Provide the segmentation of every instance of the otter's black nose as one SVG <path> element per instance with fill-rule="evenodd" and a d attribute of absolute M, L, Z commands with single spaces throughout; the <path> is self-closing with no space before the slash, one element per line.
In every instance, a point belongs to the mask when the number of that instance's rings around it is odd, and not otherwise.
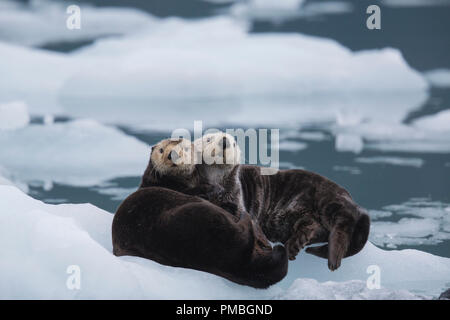
<path fill-rule="evenodd" d="M 229 140 L 225 137 L 224 137 L 221 142 L 223 149 L 226 149 L 230 147 L 230 144 Z M 219 144 L 220 146 L 220 141 Z"/>

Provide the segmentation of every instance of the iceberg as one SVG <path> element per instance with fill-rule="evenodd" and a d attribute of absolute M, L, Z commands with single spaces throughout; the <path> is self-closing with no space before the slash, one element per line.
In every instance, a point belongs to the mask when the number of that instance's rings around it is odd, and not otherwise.
<path fill-rule="evenodd" d="M 151 26 L 157 19 L 139 10 L 128 8 L 96 8 L 88 4 L 79 4 L 81 16 L 81 28 L 76 30 L 67 29 L 66 20 L 71 16 L 66 11 L 72 3 L 66 1 L 32 0 L 27 5 L 21 4 L 15 1 L 3 0 L 0 6 L 0 41 L 10 42 L 22 45 L 32 46 L 36 46 L 60 42 L 71 42 L 85 40 L 92 40 L 100 37 L 109 36 L 118 36 L 136 32 L 140 30 Z"/>
<path fill-rule="evenodd" d="M 160 19 L 149 28 L 117 38 L 99 39 L 93 44 L 70 54 L 62 54 L 0 42 L 0 70 L 12 76 L 0 81 L 0 95 L 6 99 L 26 101 L 31 115 L 62 114 L 74 117 L 92 118 L 102 122 L 156 130 L 171 131 L 176 128 L 191 128 L 194 120 L 203 120 L 206 126 L 226 125 L 295 127 L 302 123 L 332 123 L 336 121 L 336 114 L 358 114 L 362 121 L 400 122 L 412 110 L 417 108 L 426 100 L 428 84 L 419 73 L 409 68 L 398 50 L 390 48 L 354 53 L 332 40 L 296 34 L 248 34 L 246 26 L 229 17 L 220 16 L 193 21 L 174 18 Z M 274 115 L 274 109 L 281 110 Z"/>
<path fill-rule="evenodd" d="M 435 256 L 415 250 L 384 251 L 368 243 L 362 252 L 355 256 L 344 260 L 340 269 L 332 273 L 327 268 L 325 260 L 302 253 L 290 266 L 288 277 L 280 283 L 266 290 L 260 290 L 238 285 L 211 274 L 187 269 L 164 266 L 152 261 L 136 257 L 117 257 L 112 254 L 111 227 L 113 215 L 90 204 L 70 204 L 50 205 L 34 199 L 12 186 L 0 185 L 0 236 L 3 258 L 0 263 L 0 299 L 329 299 L 412 299 L 437 297 L 448 282 L 450 271 L 450 259 Z M 368 275 L 365 269 L 374 263 L 381 267 L 381 288 L 369 290 L 365 285 Z M 78 270 L 79 287 L 70 286 L 70 280 L 73 275 L 73 270 Z"/>
<path fill-rule="evenodd" d="M 14 101 L 4 104 L 0 104 L 0 130 L 8 130 L 20 128 L 24 127 L 28 125 L 30 121 L 30 117 L 28 113 L 28 109 L 26 104 L 21 101 Z"/>
<path fill-rule="evenodd" d="M 92 186 L 116 177 L 140 176 L 145 168 L 149 157 L 150 147 L 146 144 L 133 137 L 128 136 L 116 128 L 105 126 L 93 120 L 77 120 L 46 125 L 31 124 L 24 128 L 0 132 L 0 165 L 7 174 L 2 174 L 11 180 L 26 182 L 41 181 L 50 183 L 55 182 L 66 185 L 81 186 Z"/>

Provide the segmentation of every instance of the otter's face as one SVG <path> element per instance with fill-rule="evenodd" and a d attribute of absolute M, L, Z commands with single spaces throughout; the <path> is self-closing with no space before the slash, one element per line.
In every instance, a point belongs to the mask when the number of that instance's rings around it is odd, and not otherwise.
<path fill-rule="evenodd" d="M 152 147 L 151 161 L 155 171 L 162 175 L 186 175 L 191 174 L 194 169 L 193 156 L 193 148 L 190 141 L 183 139 L 166 139 L 161 141 Z"/>
<path fill-rule="evenodd" d="M 201 150 L 203 155 L 203 162 L 210 165 L 219 165 L 234 166 L 240 163 L 241 151 L 233 136 L 222 132 L 215 133 L 207 134 L 194 142 L 196 151 Z"/>

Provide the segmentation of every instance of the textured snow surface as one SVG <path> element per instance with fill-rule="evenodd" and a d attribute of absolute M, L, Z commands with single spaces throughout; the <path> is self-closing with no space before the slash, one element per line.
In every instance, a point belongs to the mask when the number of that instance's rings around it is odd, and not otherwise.
<path fill-rule="evenodd" d="M 288 276 L 281 283 L 266 290 L 258 290 L 238 285 L 211 274 L 187 269 L 162 266 L 152 261 L 134 257 L 116 257 L 112 254 L 111 225 L 113 215 L 89 204 L 75 204 L 49 205 L 33 199 L 14 187 L 0 185 L 0 239 L 3 243 L 0 267 L 0 298 L 43 299 L 90 299 L 121 298 L 188 299 L 251 299 L 255 298 L 312 299 L 411 299 L 435 296 L 442 292 L 450 274 L 450 259 L 435 256 L 414 250 L 384 251 L 375 247 L 369 243 L 360 254 L 345 260 L 341 268 L 335 272 L 328 271 L 325 260 L 302 253 L 291 265 Z M 381 289 L 370 290 L 365 287 L 367 266 L 378 264 L 381 269 Z M 80 267 L 81 290 L 69 290 L 66 285 L 70 275 L 66 271 L 70 265 Z"/>

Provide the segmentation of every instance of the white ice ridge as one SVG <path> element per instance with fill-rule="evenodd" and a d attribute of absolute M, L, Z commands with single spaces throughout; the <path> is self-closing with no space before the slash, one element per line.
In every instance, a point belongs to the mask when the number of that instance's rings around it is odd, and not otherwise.
<path fill-rule="evenodd" d="M 195 21 L 188 21 L 175 18 L 161 19 L 149 28 L 119 38 L 99 40 L 92 45 L 71 54 L 59 54 L 0 43 L 0 69 L 11 76 L 0 80 L 0 96 L 10 99 L 23 99 L 29 104 L 31 115 L 52 111 L 79 117 L 94 118 L 102 122 L 138 125 L 152 129 L 192 128 L 194 120 L 202 119 L 208 127 L 222 124 L 284 126 L 315 122 L 335 122 L 337 114 L 356 114 L 361 121 L 399 122 L 413 109 L 419 107 L 426 98 L 428 84 L 419 73 L 408 67 L 398 50 L 389 48 L 354 53 L 332 40 L 296 34 L 248 34 L 246 27 L 227 17 L 216 17 Z"/>
<path fill-rule="evenodd" d="M 30 121 L 30 117 L 28 111 L 27 105 L 22 101 L 14 101 L 6 103 L 0 103 L 0 130 L 8 130 L 20 128 L 24 127 L 28 125 Z"/>
<path fill-rule="evenodd" d="M 139 176 L 146 167 L 150 151 L 149 146 L 133 137 L 127 135 L 115 128 L 106 126 L 92 120 L 78 120 L 47 125 L 32 124 L 20 129 L 4 131 L 0 131 L 0 165 L 8 174 L 8 178 L 14 181 L 30 182 L 34 181 L 55 182 L 67 185 L 84 186 L 91 186 L 116 177 Z"/>
<path fill-rule="evenodd" d="M 153 23 L 157 19 L 139 10 L 128 8 L 96 8 L 87 4 L 77 4 L 80 8 L 81 28 L 76 30 L 67 29 L 66 21 L 71 16 L 65 10 L 74 3 L 67 1 L 32 0 L 27 5 L 9 0 L 3 0 L 0 4 L 0 41 L 10 42 L 25 45 L 42 45 L 50 43 L 90 40 L 103 36 L 116 36 L 138 31 L 144 28 L 151 27 Z"/>
<path fill-rule="evenodd" d="M 112 254 L 111 227 L 113 215 L 89 204 L 73 204 L 49 205 L 33 199 L 12 186 L 0 186 L 0 239 L 2 243 L 2 259 L 0 265 L 0 299 L 108 299 L 129 298 L 142 299 L 271 299 L 275 298 L 298 299 L 410 299 L 435 296 L 442 291 L 450 275 L 450 259 L 438 257 L 417 250 L 385 251 L 377 248 L 369 243 L 361 253 L 344 261 L 340 269 L 333 273 L 328 270 L 325 260 L 301 253 L 296 262 L 290 264 L 289 276 L 281 283 L 266 290 L 258 290 L 235 284 L 211 274 L 187 269 L 162 266 L 152 261 L 134 257 L 116 257 Z M 381 267 L 381 288 L 371 292 L 363 286 L 367 279 L 366 268 L 374 263 Z M 69 265 L 79 267 L 80 290 L 69 290 L 67 284 L 73 275 L 67 273 Z M 337 283 L 322 282 L 331 280 Z"/>

